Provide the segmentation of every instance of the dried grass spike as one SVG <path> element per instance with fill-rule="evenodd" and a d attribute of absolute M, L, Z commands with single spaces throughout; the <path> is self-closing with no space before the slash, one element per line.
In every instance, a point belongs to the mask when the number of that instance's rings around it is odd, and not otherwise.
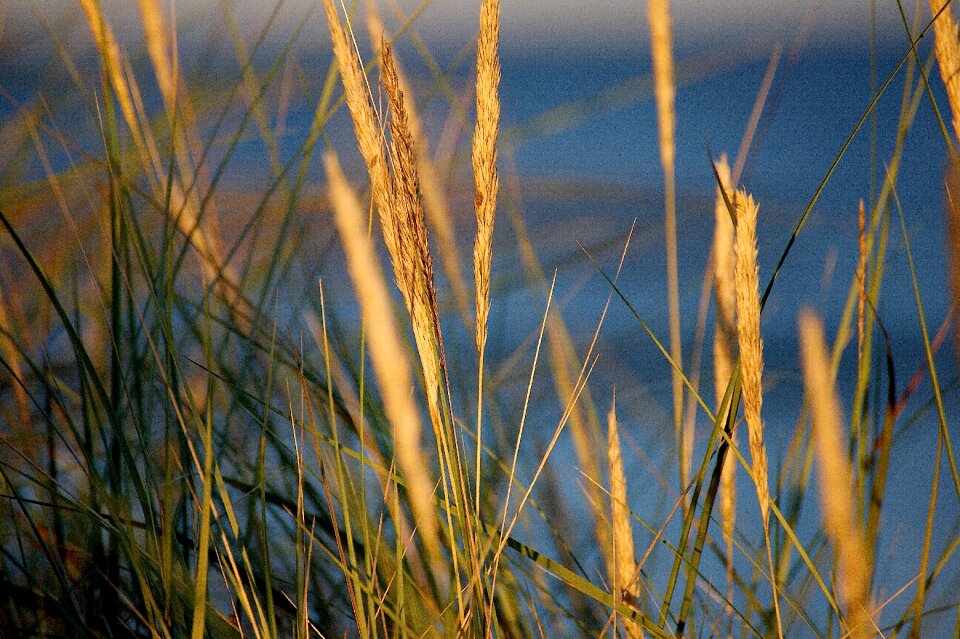
<path fill-rule="evenodd" d="M 735 196 L 736 221 L 735 258 L 736 324 L 741 361 L 742 387 L 745 420 L 748 428 L 749 446 L 761 517 L 766 521 L 769 505 L 767 458 L 761 414 L 762 398 L 763 345 L 760 330 L 759 272 L 757 262 L 757 245 L 756 226 L 758 207 L 751 196 L 741 189 Z"/>
<path fill-rule="evenodd" d="M 460 255 L 455 236 L 455 230 L 439 171 L 430 153 L 429 142 L 424 130 L 409 83 L 399 62 L 394 58 L 393 69 L 399 91 L 403 96 L 408 126 L 411 138 L 425 216 L 434 234 L 441 264 L 454 295 L 458 311 L 469 326 L 473 321 L 468 290 L 463 274 Z M 367 27 L 372 42 L 380 42 L 388 37 L 374 0 L 368 0 L 367 5 Z"/>
<path fill-rule="evenodd" d="M 803 310 L 799 318 L 799 327 L 805 392 L 812 411 L 814 439 L 818 456 L 819 481 L 825 533 L 834 543 L 839 580 L 839 598 L 846 611 L 846 626 L 852 639 L 863 639 L 874 636 L 873 609 L 870 594 L 871 567 L 851 495 L 853 489 L 851 468 L 842 431 L 842 414 L 830 371 L 830 358 L 820 321 L 811 310 Z"/>
<path fill-rule="evenodd" d="M 438 353 L 441 349 L 441 336 L 432 261 L 430 254 L 422 204 L 412 136 L 409 129 L 403 93 L 400 89 L 390 47 L 384 41 L 381 46 L 382 74 L 389 101 L 391 114 L 391 158 L 394 175 L 393 189 L 394 193 L 393 225 L 397 246 L 403 248 L 402 254 L 394 256 L 394 267 L 411 319 L 424 374 L 431 415 L 435 422 L 439 419 L 438 396 L 441 380 L 440 359 Z"/>
<path fill-rule="evenodd" d="M 735 254 L 736 323 L 741 366 L 742 393 L 753 477 L 762 521 L 767 553 L 773 602 L 778 636 L 782 639 L 783 633 L 777 591 L 776 567 L 773 560 L 768 517 L 770 501 L 768 482 L 768 461 L 761 413 L 762 409 L 762 394 L 763 346 L 760 331 L 760 303 L 756 224 L 759 207 L 743 189 L 735 194 L 734 206 L 736 215 Z"/>
<path fill-rule="evenodd" d="M 614 398 L 608 416 L 608 455 L 613 531 L 614 556 L 612 581 L 615 599 L 636 606 L 639 595 L 639 585 L 636 579 L 637 571 L 633 534 L 627 502 L 627 488 L 624 472 Z M 633 621 L 625 620 L 624 625 L 627 637 L 634 639 L 643 637 L 642 628 Z"/>
<path fill-rule="evenodd" d="M 500 16 L 499 0 L 482 0 L 480 12 L 480 32 L 477 49 L 476 122 L 473 140 L 472 159 L 476 191 L 475 206 L 477 229 L 474 250 L 474 271 L 476 291 L 476 340 L 478 352 L 483 352 L 486 341 L 486 326 L 489 309 L 490 279 L 492 256 L 492 243 L 499 179 L 496 165 L 497 159 L 497 142 L 500 114 L 499 86 L 500 78 L 500 65 L 498 55 Z"/>

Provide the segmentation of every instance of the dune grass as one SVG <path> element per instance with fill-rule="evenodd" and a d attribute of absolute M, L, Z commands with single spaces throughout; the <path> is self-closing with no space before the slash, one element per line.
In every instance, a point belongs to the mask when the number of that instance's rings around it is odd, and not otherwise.
<path fill-rule="evenodd" d="M 22 637 L 665 637 L 917 637 L 960 632 L 958 577 L 960 478 L 955 457 L 957 378 L 948 339 L 959 289 L 957 163 L 929 172 L 929 200 L 945 197 L 954 307 L 932 318 L 917 263 L 897 189 L 899 167 L 918 108 L 933 106 L 952 155 L 960 107 L 956 100 L 957 30 L 949 4 L 931 0 L 927 19 L 905 24 L 902 58 L 869 101 L 778 254 L 758 254 L 758 219 L 770 194 L 745 192 L 738 182 L 780 55 L 775 49 L 732 173 L 724 155 L 712 166 L 717 182 L 693 185 L 716 223 L 695 335 L 683 342 L 677 245 L 682 244 L 675 158 L 676 82 L 696 76 L 695 63 L 673 58 L 669 2 L 649 3 L 652 75 L 631 87 L 655 102 L 663 186 L 666 278 L 663 317 L 645 317 L 627 285 L 637 226 L 605 230 L 604 240 L 563 246 L 603 301 L 578 313 L 591 330 L 572 334 L 562 294 L 578 269 L 545 261 L 523 214 L 524 182 L 512 167 L 517 144 L 624 100 L 609 88 L 501 131 L 499 1 L 477 2 L 477 43 L 464 43 L 467 69 L 442 72 L 401 8 L 325 0 L 304 11 L 277 43 L 278 3 L 249 43 L 227 4 L 221 8 L 234 57 L 205 66 L 181 58 L 181 25 L 167 3 L 139 0 L 133 7 L 144 41 L 131 45 L 99 0 L 78 0 L 76 34 L 42 16 L 48 47 L 70 91 L 22 102 L 5 90 L 4 161 L 0 167 L 0 635 Z M 833 275 L 847 287 L 840 314 L 800 313 L 797 345 L 794 423 L 766 434 L 777 408 L 763 355 L 764 310 L 833 171 L 894 81 L 904 86 L 892 153 L 872 160 L 884 177 L 878 186 L 853 185 L 862 204 L 848 218 L 858 237 L 854 267 Z M 658 351 L 649 365 L 671 379 L 652 412 L 628 398 L 651 390 L 615 360 L 604 326 L 613 312 L 631 318 L 631 332 Z M 907 269 L 914 290 L 891 301 L 915 320 L 923 366 L 903 362 L 882 310 L 891 292 L 882 285 L 897 265 Z M 436 142 L 397 52 L 405 39 L 415 42 L 449 117 Z M 298 60 L 297 46 L 307 29 L 325 30 L 323 64 Z M 253 140 L 263 151 L 262 167 L 237 166 L 241 148 Z M 662 458 L 651 461 L 647 442 L 658 429 L 673 434 Z M 312 114 L 306 130 L 285 128 L 293 102 Z M 898 539 L 906 520 L 922 521 L 918 539 Z M 936 104 L 935 63 L 947 88 L 946 108 Z M 916 45 L 927 32 L 935 36 L 932 54 Z M 920 484 L 905 482 L 904 466 L 915 466 Z M 891 507 L 904 493 L 916 512 Z"/>

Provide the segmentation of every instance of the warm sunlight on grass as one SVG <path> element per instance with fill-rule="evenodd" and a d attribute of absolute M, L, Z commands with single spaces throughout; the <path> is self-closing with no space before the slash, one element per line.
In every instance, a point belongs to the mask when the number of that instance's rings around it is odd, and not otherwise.
<path fill-rule="evenodd" d="M 956 366 L 949 336 L 960 283 L 960 164 L 953 155 L 960 135 L 960 40 L 950 4 L 932 0 L 905 30 L 896 68 L 877 80 L 856 124 L 835 141 L 831 162 L 786 236 L 769 239 L 779 194 L 762 192 L 744 179 L 784 48 L 772 46 L 762 85 L 736 88 L 757 97 L 736 157 L 705 152 L 713 180 L 691 180 L 677 160 L 679 135 L 691 127 L 677 97 L 736 61 L 677 55 L 669 0 L 651 0 L 635 31 L 649 38 L 649 76 L 518 118 L 507 111 L 500 0 L 478 0 L 466 16 L 478 33 L 442 66 L 418 31 L 421 23 L 394 3 L 317 1 L 279 28 L 280 1 L 253 38 L 226 1 L 217 18 L 230 44 L 227 56 L 160 0 L 130 2 L 131 25 L 96 0 L 79 0 L 70 14 L 35 13 L 37 40 L 0 53 L 31 75 L 0 72 L 0 542 L 0 637 L 256 637 L 914 637 L 960 635 Z M 615 222 L 589 211 L 526 223 L 524 200 L 577 198 L 586 187 L 574 180 L 528 180 L 516 167 L 525 146 L 632 100 L 652 103 L 649 131 L 658 151 L 646 226 L 624 205 Z M 835 223 L 858 235 L 852 259 L 813 255 L 795 300 L 813 304 L 822 281 L 841 282 L 842 303 L 787 314 L 768 305 L 807 246 L 808 220 L 853 140 L 869 134 L 896 140 L 892 147 L 872 146 L 867 183 L 841 185 L 861 207 Z M 947 215 L 943 255 L 919 255 L 914 239 L 928 231 L 898 197 L 898 172 L 919 107 L 935 112 L 948 167 L 929 166 L 925 215 Z M 662 304 L 641 299 L 632 270 L 638 242 L 662 279 L 641 282 Z M 875 118 L 874 108 L 895 83 L 904 89 L 897 121 Z M 638 364 L 659 380 L 639 379 L 628 362 L 639 342 L 656 354 Z M 923 260 L 952 265 L 952 288 L 921 268 Z M 923 300 L 931 282 L 944 289 L 947 312 Z M 895 268 L 906 274 L 910 290 L 884 288 Z M 695 236 L 691 219 L 707 220 L 713 241 Z M 50 56 L 33 68 L 25 58 L 38 50 Z M 901 352 L 923 353 L 920 368 Z"/>

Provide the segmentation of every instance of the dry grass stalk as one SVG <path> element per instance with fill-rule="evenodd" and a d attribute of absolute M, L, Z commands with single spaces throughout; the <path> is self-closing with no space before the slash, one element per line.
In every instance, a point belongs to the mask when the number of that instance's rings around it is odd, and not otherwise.
<path fill-rule="evenodd" d="M 842 413 L 831 375 L 830 357 L 820 321 L 811 310 L 803 310 L 799 318 L 799 327 L 805 392 L 811 407 L 815 444 L 819 459 L 819 479 L 825 533 L 834 542 L 839 582 L 839 598 L 846 611 L 846 628 L 851 639 L 865 639 L 874 635 L 873 610 L 870 593 L 870 579 L 872 568 L 859 525 L 855 507 L 851 497 L 853 486 L 851 468 L 842 431 Z"/>
<path fill-rule="evenodd" d="M 103 60 L 107 79 L 113 88 L 122 114 L 130 130 L 141 157 L 147 157 L 144 141 L 140 133 L 140 129 L 126 79 L 123 74 L 121 54 L 110 26 L 107 22 L 100 6 L 99 0 L 79 0 L 89 25 L 97 49 Z"/>
<path fill-rule="evenodd" d="M 413 379 L 394 317 L 387 287 L 372 244 L 366 233 L 365 215 L 354 193 L 344 177 L 335 156 L 326 155 L 325 167 L 330 189 L 330 198 L 338 231 L 346 253 L 348 270 L 360 305 L 370 351 L 370 357 L 383 398 L 384 409 L 392 427 L 395 454 L 400 471 L 406 482 L 407 494 L 416 524 L 434 562 L 440 562 L 436 516 L 432 501 L 433 484 L 421 446 L 422 428 L 418 410 L 411 393 Z"/>
<path fill-rule="evenodd" d="M 630 514 L 627 504 L 627 486 L 623 468 L 623 464 L 614 399 L 608 414 L 608 461 L 609 465 L 614 555 L 615 559 L 611 576 L 614 592 L 615 601 L 623 601 L 633 606 L 637 604 L 639 596 L 639 585 L 636 578 L 637 568 Z M 624 620 L 624 627 L 628 638 L 638 639 L 644 636 L 641 626 L 630 620 Z"/>
<path fill-rule="evenodd" d="M 475 209 L 477 228 L 474 250 L 474 271 L 476 291 L 476 340 L 478 352 L 483 353 L 486 341 L 486 328 L 489 305 L 492 243 L 499 179 L 496 165 L 497 159 L 497 139 L 500 115 L 500 105 L 498 89 L 500 80 L 500 65 L 498 55 L 498 45 L 500 21 L 500 9 L 499 0 L 483 0 L 480 9 L 480 32 L 477 50 L 476 107 L 476 124 L 473 138 L 472 159 L 476 190 Z"/>
<path fill-rule="evenodd" d="M 473 317 L 470 308 L 468 290 L 464 278 L 451 215 L 439 171 L 430 154 L 429 145 L 409 83 L 399 62 L 394 58 L 394 69 L 399 90 L 403 96 L 410 136 L 413 142 L 414 157 L 420 184 L 420 193 L 426 218 L 434 233 L 441 263 L 452 290 L 457 308 L 465 322 L 472 323 Z M 373 42 L 381 42 L 387 36 L 375 2 L 371 0 L 367 5 L 367 19 L 368 31 Z"/>
<path fill-rule="evenodd" d="M 775 571 L 770 544 L 768 513 L 770 501 L 768 482 L 768 463 L 761 412 L 762 406 L 762 392 L 763 346 L 760 331 L 760 304 L 756 225 L 758 213 L 758 206 L 745 190 L 738 190 L 734 197 L 736 224 L 734 249 L 735 260 L 736 323 L 741 366 L 742 394 L 754 483 L 758 500 L 767 549 L 778 634 L 782 637 L 782 624 L 780 620 Z"/>
<path fill-rule="evenodd" d="M 332 0 L 323 0 L 326 12 L 334 56 L 337 62 L 344 89 L 345 100 L 350 112 L 358 145 L 368 171 L 371 188 L 371 195 L 378 211 L 386 245 L 396 267 L 396 257 L 398 253 L 392 219 L 392 191 L 384 139 L 380 124 L 380 119 L 373 107 L 369 88 L 358 53 L 352 39 L 344 28 Z"/>
<path fill-rule="evenodd" d="M 649 0 L 647 17 L 651 35 L 651 50 L 654 80 L 654 95 L 656 104 L 661 162 L 664 171 L 665 211 L 664 220 L 670 341 L 670 355 L 677 367 L 682 368 L 682 351 L 679 306 L 679 287 L 675 193 L 675 85 L 672 46 L 672 33 L 669 0 Z M 679 371 L 673 370 L 672 375 L 674 419 L 678 440 L 682 439 L 680 431 L 683 417 L 683 384 Z M 681 480 L 684 485 L 689 481 L 690 463 L 681 445 Z"/>
<path fill-rule="evenodd" d="M 952 121 L 955 135 L 960 142 L 960 30 L 950 8 L 943 9 L 949 0 L 930 0 L 931 15 L 936 16 L 940 13 L 933 25 L 934 31 L 935 52 L 943 81 L 946 88 L 948 100 L 953 117 Z"/>
<path fill-rule="evenodd" d="M 734 228 L 723 194 L 718 185 L 715 204 L 715 228 L 713 246 L 715 290 L 715 326 L 713 346 L 714 381 L 717 411 L 720 406 L 730 380 L 736 358 L 737 338 L 735 319 L 736 299 L 735 295 Z M 720 508 L 722 531 L 727 553 L 727 599 L 732 600 L 733 578 L 733 537 L 736 515 L 735 475 L 736 457 L 729 453 L 725 458 L 721 473 Z M 729 195 L 731 176 L 727 158 L 723 154 L 717 164 L 717 171 L 724 189 Z M 736 441 L 734 432 L 730 436 Z"/>

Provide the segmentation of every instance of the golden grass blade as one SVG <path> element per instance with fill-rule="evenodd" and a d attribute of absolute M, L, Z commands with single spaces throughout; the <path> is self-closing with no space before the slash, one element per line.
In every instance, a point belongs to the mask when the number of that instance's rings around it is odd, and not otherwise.
<path fill-rule="evenodd" d="M 670 342 L 671 358 L 682 371 L 682 351 L 679 306 L 679 280 L 677 258 L 677 241 L 675 191 L 675 83 L 672 47 L 672 33 L 669 0 L 649 0 L 647 16 L 651 35 L 651 47 L 654 81 L 654 94 L 657 112 L 660 156 L 664 174 L 664 219 Z M 675 370 L 672 375 L 674 418 L 677 441 L 680 442 L 683 416 L 683 382 Z M 689 461 L 681 458 L 681 470 L 690 468 Z M 681 484 L 686 485 L 690 478 L 681 475 Z"/>
<path fill-rule="evenodd" d="M 623 468 L 623 464 L 614 397 L 608 416 L 608 461 L 609 465 L 613 552 L 615 559 L 611 576 L 615 601 L 623 601 L 636 607 L 639 597 L 639 587 L 633 535 L 627 498 L 627 486 Z M 624 620 L 624 628 L 629 639 L 641 639 L 644 635 L 641 626 L 631 620 Z"/>
<path fill-rule="evenodd" d="M 803 310 L 799 318 L 799 328 L 805 392 L 812 411 L 814 439 L 819 460 L 818 466 L 824 530 L 834 544 L 839 584 L 839 600 L 846 612 L 845 626 L 851 639 L 865 639 L 874 635 L 873 610 L 870 593 L 870 585 L 872 570 L 859 525 L 855 506 L 851 498 L 853 489 L 850 461 L 847 456 L 845 438 L 842 433 L 842 414 L 831 375 L 830 355 L 825 341 L 821 322 L 811 310 Z"/>
<path fill-rule="evenodd" d="M 735 290 L 734 229 L 724 196 L 718 184 L 715 205 L 715 226 L 713 246 L 715 293 L 715 325 L 713 345 L 714 382 L 717 410 L 719 410 L 733 371 L 737 354 L 737 335 L 735 321 L 736 297 Z M 736 519 L 736 504 L 735 483 L 736 455 L 727 454 L 721 471 L 720 506 L 722 533 L 726 549 L 727 599 L 732 602 L 733 590 L 733 535 Z M 731 181 L 730 169 L 726 156 L 722 155 L 715 166 L 724 190 L 730 195 Z M 734 430 L 731 444 L 736 445 L 736 435 Z M 732 613 L 729 604 L 726 611 L 728 615 Z"/>
<path fill-rule="evenodd" d="M 439 171 L 430 154 L 429 145 L 409 82 L 400 63 L 394 58 L 393 68 L 399 90 L 403 97 L 419 182 L 424 212 L 433 230 L 439 252 L 440 261 L 453 292 L 457 309 L 468 326 L 474 321 L 470 311 L 469 296 L 461 265 L 459 250 L 456 243 L 454 226 Z M 372 0 L 367 3 L 367 27 L 372 42 L 380 42 L 388 37 L 378 11 L 376 2 Z"/>
<path fill-rule="evenodd" d="M 440 463 L 443 498 L 449 503 L 448 482 L 455 487 L 457 503 L 468 503 L 469 487 L 461 469 L 458 442 L 445 425 L 440 404 L 441 388 L 445 378 L 445 359 L 437 304 L 432 261 L 429 249 L 413 140 L 410 130 L 404 95 L 400 87 L 391 49 L 385 41 L 381 41 L 381 75 L 388 98 L 391 115 L 390 128 L 391 134 L 390 157 L 393 170 L 393 196 L 394 208 L 391 212 L 396 245 L 404 249 L 403 253 L 394 256 L 394 267 L 411 321 L 422 368 L 429 413 L 436 441 Z M 447 511 L 447 528 L 451 545 L 455 545 L 452 515 Z M 470 521 L 464 521 L 469 546 L 473 547 Z M 457 590 L 458 610 L 462 616 L 467 607 Z M 459 581 L 459 559 L 453 556 L 454 577 Z M 471 552 L 470 556 L 476 559 L 476 554 Z"/>
<path fill-rule="evenodd" d="M 765 537 L 778 634 L 782 638 L 782 630 L 776 584 L 776 573 L 772 557 L 769 532 L 769 511 L 770 499 L 768 483 L 768 463 L 761 412 L 762 406 L 762 394 L 763 346 L 760 331 L 760 303 L 756 224 L 758 213 L 758 206 L 745 190 L 738 190 L 734 197 L 736 223 L 735 242 L 735 285 L 737 334 L 740 353 L 743 401 L 753 475 Z"/>
<path fill-rule="evenodd" d="M 930 7 L 932 16 L 939 14 L 933 25 L 935 53 L 946 90 L 953 119 L 954 132 L 960 142 L 960 30 L 950 7 L 944 8 L 949 0 L 930 0 Z"/>
<path fill-rule="evenodd" d="M 440 562 L 436 517 L 432 499 L 433 485 L 420 441 L 422 430 L 419 414 L 411 393 L 413 379 L 393 313 L 386 284 L 372 245 L 366 233 L 365 216 L 355 195 L 345 179 L 335 156 L 329 153 L 324 160 L 336 225 L 346 254 L 349 274 L 359 301 L 369 343 L 370 357 L 383 398 L 385 411 L 391 425 L 394 439 L 394 449 L 400 471 L 406 482 L 407 495 L 416 524 L 433 561 Z"/>

